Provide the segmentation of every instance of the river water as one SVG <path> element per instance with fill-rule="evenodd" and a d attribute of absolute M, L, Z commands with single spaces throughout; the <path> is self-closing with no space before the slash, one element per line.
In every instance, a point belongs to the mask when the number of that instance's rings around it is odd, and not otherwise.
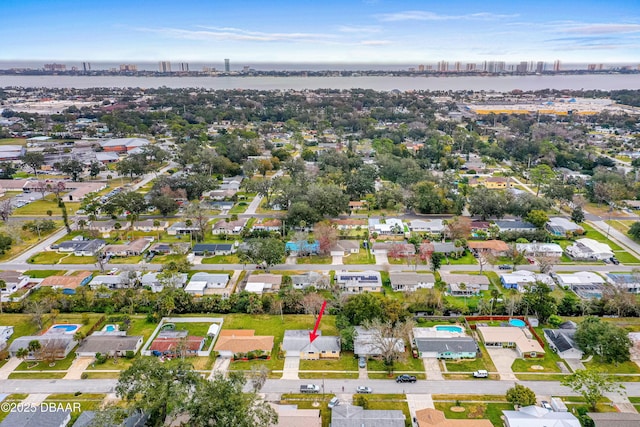
<path fill-rule="evenodd" d="M 563 90 L 597 89 L 602 90 L 640 89 L 640 74 L 588 74 L 582 75 L 529 76 L 510 76 L 488 77 L 472 76 L 450 77 L 404 77 L 382 76 L 338 77 L 303 77 L 299 76 L 277 77 L 177 77 L 89 76 L 56 76 L 52 75 L 40 76 L 0 76 L 0 87 L 16 86 L 22 87 L 69 88 L 85 89 L 98 87 L 121 88 L 131 87 L 150 88 L 166 87 L 173 88 L 238 89 L 269 90 L 279 90 L 352 89 L 357 88 L 381 91 L 398 90 L 402 91 L 417 90 L 454 90 L 493 91 L 504 92 L 516 89 L 527 91 L 549 89 Z"/>

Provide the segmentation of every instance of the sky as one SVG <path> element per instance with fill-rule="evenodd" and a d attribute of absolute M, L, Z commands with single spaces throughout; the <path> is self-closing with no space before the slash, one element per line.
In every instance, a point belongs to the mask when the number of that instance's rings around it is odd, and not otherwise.
<path fill-rule="evenodd" d="M 380 63 L 427 64 L 439 61 L 553 61 L 558 59 L 565 63 L 640 63 L 640 0 L 473 1 L 463 0 L 223 0 L 0 0 L 0 60 L 151 61 L 176 61 L 222 63 L 224 58 L 230 58 L 233 64 L 270 63 Z"/>

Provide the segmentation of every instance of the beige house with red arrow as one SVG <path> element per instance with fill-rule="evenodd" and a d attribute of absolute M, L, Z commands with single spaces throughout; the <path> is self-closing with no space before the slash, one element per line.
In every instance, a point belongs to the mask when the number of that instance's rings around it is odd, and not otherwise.
<path fill-rule="evenodd" d="M 338 359 L 340 356 L 341 345 L 340 344 L 340 337 L 336 336 L 322 336 L 322 333 L 319 329 L 316 333 L 318 336 L 311 342 L 310 336 L 311 330 L 285 330 L 284 337 L 281 346 L 286 356 L 300 357 L 300 359 L 305 360 L 332 359 Z"/>

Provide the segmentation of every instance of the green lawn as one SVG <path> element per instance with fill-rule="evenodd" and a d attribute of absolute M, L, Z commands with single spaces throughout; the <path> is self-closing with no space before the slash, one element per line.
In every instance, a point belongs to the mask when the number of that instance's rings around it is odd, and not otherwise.
<path fill-rule="evenodd" d="M 516 359 L 512 365 L 513 372 L 548 373 L 556 373 L 561 372 L 560 368 L 556 365 L 556 360 L 550 357 L 543 357 L 545 358 L 527 359 Z M 539 366 L 545 369 L 533 369 L 532 366 Z"/>
<path fill-rule="evenodd" d="M 412 372 L 424 372 L 424 364 L 421 358 L 413 358 L 409 352 L 406 356 L 404 361 L 399 361 L 395 363 L 394 368 L 395 372 L 405 372 L 403 371 Z M 382 361 L 374 359 L 367 360 L 367 367 L 369 371 L 387 371 Z"/>
<path fill-rule="evenodd" d="M 14 372 L 9 375 L 9 379 L 62 379 L 67 373 L 49 372 Z"/>
<path fill-rule="evenodd" d="M 28 263 L 37 264 L 56 264 L 64 257 L 70 254 L 64 254 L 53 251 L 44 251 L 46 252 L 41 252 L 33 256 L 27 260 Z"/>
<path fill-rule="evenodd" d="M 94 363 L 90 364 L 87 370 L 124 370 L 130 367 L 135 359 L 130 359 L 119 357 L 116 359 L 108 358 L 105 363 L 101 364 Z"/>
<path fill-rule="evenodd" d="M 482 358 L 477 358 L 475 359 L 462 359 L 455 361 L 451 360 L 447 360 L 446 362 L 447 372 L 473 372 L 477 370 L 488 370 Z"/>
<path fill-rule="evenodd" d="M 222 255 L 204 258 L 202 259 L 201 264 L 238 264 L 242 263 L 240 260 L 238 255 L 232 254 L 234 255 Z M 154 261 L 155 263 L 155 258 Z"/>
<path fill-rule="evenodd" d="M 137 264 L 141 262 L 142 260 L 142 256 L 131 256 L 129 257 L 114 257 L 109 260 L 109 263 L 116 264 Z M 156 262 L 154 257 L 154 263 Z"/>
<path fill-rule="evenodd" d="M 347 265 L 360 264 L 375 264 L 375 256 L 371 255 L 366 249 L 360 249 L 359 254 L 350 254 L 343 258 L 343 264 Z"/>
<path fill-rule="evenodd" d="M 319 372 L 303 371 L 299 371 L 298 375 L 300 379 L 354 379 L 358 379 L 359 375 L 358 372 L 342 372 L 338 371 L 332 372 Z"/>
<path fill-rule="evenodd" d="M 50 366 L 48 363 L 43 362 L 25 361 L 21 362 L 18 366 L 14 371 L 36 371 L 67 370 L 71 365 L 76 356 L 73 350 L 64 359 L 58 360 L 52 364 L 54 366 Z"/>
<path fill-rule="evenodd" d="M 469 252 L 465 251 L 465 254 L 459 258 L 458 259 L 454 259 L 449 257 L 447 259 L 443 261 L 443 265 L 449 264 L 450 265 L 473 265 L 477 264 L 477 261 L 475 257 Z M 448 259 L 448 264 L 447 262 Z"/>
<path fill-rule="evenodd" d="M 87 379 L 115 379 L 119 378 L 119 372 L 111 372 L 89 371 L 84 371 L 87 375 Z"/>
<path fill-rule="evenodd" d="M 248 207 L 250 203 L 250 201 L 242 201 L 237 203 L 229 210 L 229 214 L 241 214 L 245 212 Z"/>
<path fill-rule="evenodd" d="M 14 209 L 13 216 L 47 216 L 47 211 L 51 210 L 53 215 L 60 216 L 61 214 L 61 209 L 59 208 L 54 195 L 48 195 L 43 199 L 35 200 L 22 207 Z M 72 202 L 66 202 L 65 207 L 69 216 L 73 216 L 78 209 L 80 209 L 80 203 Z"/>
<path fill-rule="evenodd" d="M 345 352 L 341 352 L 340 358 L 336 360 L 325 359 L 319 360 L 301 360 L 299 366 L 301 371 L 310 370 L 346 371 L 358 371 L 358 361 L 352 352 Z"/>
<path fill-rule="evenodd" d="M 592 368 L 600 370 L 607 373 L 616 374 L 640 374 L 640 367 L 635 363 L 631 361 L 623 362 L 625 363 L 611 364 L 603 363 L 598 360 L 596 356 L 589 362 L 585 362 L 584 364 L 586 368 Z"/>
<path fill-rule="evenodd" d="M 582 223 L 581 226 L 585 229 L 585 233 L 584 237 L 587 237 L 600 242 L 608 244 L 612 250 L 617 251 L 623 250 L 622 248 L 614 242 L 609 239 L 604 235 L 586 223 Z"/>
<path fill-rule="evenodd" d="M 31 278 L 45 278 L 50 276 L 59 275 L 63 275 L 65 272 L 65 270 L 29 270 L 24 272 L 24 275 L 28 276 Z"/>
<path fill-rule="evenodd" d="M 311 255 L 313 256 L 296 257 L 296 263 L 299 264 L 331 264 L 332 260 L 332 256 L 321 256 Z"/>
<path fill-rule="evenodd" d="M 460 406 L 465 408 L 465 412 L 454 412 L 449 409 L 457 404 L 455 401 L 447 402 L 438 401 L 434 403 L 435 408 L 444 412 L 447 419 L 489 419 L 495 427 L 503 427 L 502 414 L 502 410 L 513 410 L 513 405 L 506 402 L 502 403 L 494 402 L 460 402 Z"/>
<path fill-rule="evenodd" d="M 95 264 L 97 261 L 96 257 L 85 256 L 81 256 L 69 255 L 59 261 L 59 264 Z"/>

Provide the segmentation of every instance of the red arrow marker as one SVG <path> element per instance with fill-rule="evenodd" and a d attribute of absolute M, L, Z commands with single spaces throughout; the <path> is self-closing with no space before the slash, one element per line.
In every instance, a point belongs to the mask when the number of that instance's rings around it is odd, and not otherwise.
<path fill-rule="evenodd" d="M 327 303 L 325 300 L 322 305 L 317 319 L 315 325 L 313 332 L 309 332 L 310 338 L 310 343 L 312 343 L 319 335 L 316 333 L 317 331 Z"/>

